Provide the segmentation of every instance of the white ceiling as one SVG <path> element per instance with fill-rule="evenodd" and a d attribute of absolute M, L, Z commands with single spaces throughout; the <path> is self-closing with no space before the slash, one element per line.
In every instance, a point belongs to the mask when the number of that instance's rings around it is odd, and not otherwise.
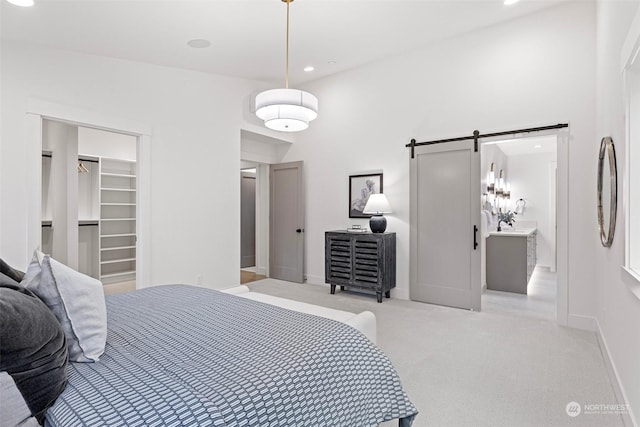
<path fill-rule="evenodd" d="M 543 136 L 529 137 L 524 138 L 512 139 L 494 142 L 507 157 L 530 154 L 547 153 L 557 153 L 557 139 L 556 135 L 547 135 Z"/>
<path fill-rule="evenodd" d="M 279 0 L 139 0 L 77 0 L 73 1 L 37 0 L 33 8 L 21 8 L 1 1 L 1 37 L 11 40 L 33 43 L 75 51 L 263 81 L 283 85 L 285 71 L 284 60 L 286 4 Z M 522 0 L 513 6 L 504 6 L 502 0 L 475 0 L 465 1 L 443 0 L 297 0 L 291 4 L 290 81 L 293 86 L 407 51 L 418 49 L 436 41 L 508 20 L 552 6 L 567 0 Z M 212 41 L 211 47 L 203 49 L 187 47 L 187 41 L 200 38 Z M 314 65 L 317 70 L 309 74 L 301 70 L 308 65 Z"/>

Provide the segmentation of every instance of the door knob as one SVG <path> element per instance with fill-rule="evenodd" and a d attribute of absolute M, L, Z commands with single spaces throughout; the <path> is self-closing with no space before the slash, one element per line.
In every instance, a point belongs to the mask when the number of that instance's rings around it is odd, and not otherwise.
<path fill-rule="evenodd" d="M 299 228 L 297 230 L 296 228 L 296 233 L 300 233 L 304 231 L 303 230 Z"/>

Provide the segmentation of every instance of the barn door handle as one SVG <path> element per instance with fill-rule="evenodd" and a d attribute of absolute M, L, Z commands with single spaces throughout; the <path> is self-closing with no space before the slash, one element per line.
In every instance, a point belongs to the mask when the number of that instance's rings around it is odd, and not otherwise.
<path fill-rule="evenodd" d="M 474 231 L 474 250 L 477 250 L 478 245 L 477 238 L 478 228 L 475 224 L 473 227 Z"/>

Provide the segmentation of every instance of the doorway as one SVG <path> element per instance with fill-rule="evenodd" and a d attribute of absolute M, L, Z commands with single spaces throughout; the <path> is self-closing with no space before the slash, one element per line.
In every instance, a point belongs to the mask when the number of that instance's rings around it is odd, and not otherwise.
<path fill-rule="evenodd" d="M 137 137 L 130 135 L 55 120 L 45 119 L 42 124 L 41 246 L 41 250 L 63 263 L 78 271 L 101 281 L 106 294 L 135 290 L 138 266 L 136 253 L 137 233 Z"/>
<path fill-rule="evenodd" d="M 137 169 L 135 198 L 136 224 L 136 260 L 135 285 L 137 289 L 151 285 L 150 203 L 151 187 L 150 183 L 151 143 L 151 127 L 146 124 L 96 112 L 30 98 L 26 121 L 28 136 L 25 143 L 28 147 L 29 157 L 28 161 L 34 173 L 29 174 L 25 186 L 29 195 L 28 202 L 33 208 L 29 210 L 26 241 L 27 259 L 31 257 L 30 251 L 42 244 L 42 183 L 43 125 L 45 120 L 133 136 L 136 140 L 136 155 Z"/>
<path fill-rule="evenodd" d="M 241 281 L 245 280 L 242 275 L 251 280 L 251 274 L 302 283 L 304 279 L 304 204 L 303 166 L 301 162 L 282 163 L 292 144 L 289 140 L 241 129 L 241 154 L 240 171 L 255 170 L 255 266 L 241 268 Z M 242 241 L 246 231 L 242 230 L 239 237 Z M 287 133 L 281 138 L 291 138 Z M 241 244 L 241 259 L 244 251 Z"/>
<path fill-rule="evenodd" d="M 259 165 L 243 162 L 244 166 L 240 171 L 241 210 L 240 208 L 241 220 L 240 219 L 241 231 L 241 236 L 240 283 L 244 284 L 261 280 L 267 277 L 263 266 L 258 267 L 261 256 L 257 254 L 259 245 L 259 237 L 257 231 L 261 229 L 258 214 L 261 210 L 259 204 L 263 197 L 258 193 L 261 187 L 258 183 L 258 171 Z"/>
<path fill-rule="evenodd" d="M 480 196 L 486 192 L 487 182 L 484 175 L 481 180 L 480 144 L 487 144 L 512 138 L 556 136 L 556 164 L 548 171 L 555 185 L 555 214 L 556 280 L 555 319 L 559 325 L 568 325 L 568 205 L 569 124 L 559 124 L 532 128 L 483 134 L 476 130 L 472 136 L 418 142 L 414 139 L 406 147 L 411 149 L 410 189 L 411 193 L 411 240 L 410 245 L 411 299 L 436 304 L 465 308 L 473 310 L 480 309 L 482 300 L 481 257 L 475 257 L 476 252 L 480 254 L 481 212 L 488 200 Z M 451 161 L 451 166 L 441 171 L 438 162 L 430 162 L 429 158 L 435 155 L 443 155 L 453 158 L 456 151 L 473 149 L 467 169 L 474 170 L 469 176 L 462 167 L 468 162 L 464 159 L 457 163 Z M 448 203 L 435 202 L 428 203 L 429 195 L 448 183 L 451 175 L 460 177 L 468 183 L 464 186 L 451 186 L 446 188 L 456 189 L 455 194 L 441 193 L 439 197 Z M 469 192 L 477 197 L 477 205 L 474 198 L 470 199 L 470 218 L 462 218 L 452 226 L 448 216 L 442 214 L 443 205 L 449 210 L 463 207 L 466 212 Z M 461 280 L 454 282 L 446 274 L 450 264 L 462 263 L 469 264 L 468 255 L 473 267 L 468 276 L 455 275 Z M 433 259 L 437 259 L 441 247 L 450 252 L 450 246 L 456 247 L 447 263 L 433 263 L 428 255 L 433 254 Z M 449 237 L 437 233 L 444 229 L 461 232 L 456 245 Z M 440 298 L 445 292 L 455 296 L 457 290 L 459 304 L 450 297 Z M 420 267 L 429 262 L 431 267 L 420 276 Z M 464 141 L 476 141 L 471 145 L 459 145 Z M 414 293 L 414 288 L 421 288 L 422 294 Z M 525 274 L 534 272 L 525 266 Z M 465 239 L 462 233 L 468 233 L 469 238 Z M 435 277 L 439 280 L 428 280 Z"/>
<path fill-rule="evenodd" d="M 558 139 L 557 134 L 514 139 L 491 141 L 481 145 L 482 162 L 481 173 L 483 201 L 482 224 L 482 309 L 487 312 L 505 313 L 556 321 L 558 284 L 557 275 L 557 185 Z M 512 225 L 500 222 L 501 231 L 497 231 L 498 223 L 507 213 L 515 213 Z"/>

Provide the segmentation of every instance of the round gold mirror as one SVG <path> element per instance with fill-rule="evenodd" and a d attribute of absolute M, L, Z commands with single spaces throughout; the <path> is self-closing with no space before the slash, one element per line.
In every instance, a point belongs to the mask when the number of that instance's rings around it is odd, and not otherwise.
<path fill-rule="evenodd" d="M 604 247 L 611 247 L 614 236 L 616 223 L 617 201 L 617 174 L 615 150 L 613 142 L 610 137 L 604 137 L 601 141 L 598 162 L 597 193 L 597 205 L 598 223 L 601 241 Z"/>

